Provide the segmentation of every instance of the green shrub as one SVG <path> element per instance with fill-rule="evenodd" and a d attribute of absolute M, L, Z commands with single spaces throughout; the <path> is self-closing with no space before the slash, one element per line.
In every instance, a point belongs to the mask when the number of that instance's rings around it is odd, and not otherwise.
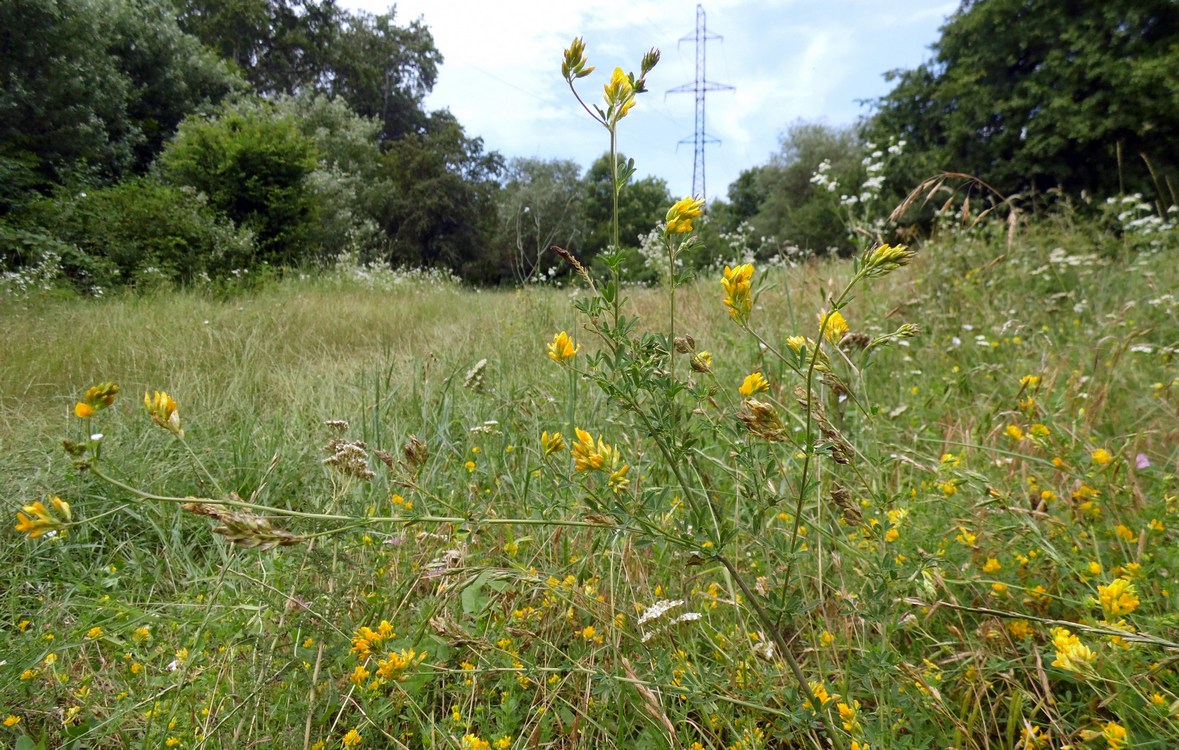
<path fill-rule="evenodd" d="M 217 116 L 186 119 L 158 161 L 162 176 L 173 185 L 193 187 L 205 195 L 210 206 L 257 234 L 256 261 L 282 267 L 296 266 L 312 258 L 318 210 L 309 177 L 318 165 L 313 141 L 301 133 L 296 118 L 268 104 L 245 101 L 223 108 Z"/>
<path fill-rule="evenodd" d="M 145 275 L 188 285 L 203 275 L 221 277 L 250 264 L 254 250 L 249 234 L 218 215 L 194 191 L 143 181 L 133 181 L 106 188 L 36 202 L 21 216 L 25 228 L 63 246 L 49 248 L 63 255 L 62 274 L 75 285 L 83 288 L 131 284 Z M 31 246 L 21 264 L 38 263 L 46 250 Z"/>

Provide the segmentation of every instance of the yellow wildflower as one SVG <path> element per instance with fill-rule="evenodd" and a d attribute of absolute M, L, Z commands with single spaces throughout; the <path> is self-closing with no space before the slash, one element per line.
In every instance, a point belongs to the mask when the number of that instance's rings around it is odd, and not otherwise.
<path fill-rule="evenodd" d="M 462 750 L 490 750 L 490 743 L 474 734 L 467 734 L 462 739 L 461 744 Z"/>
<path fill-rule="evenodd" d="M 75 415 L 83 419 L 91 417 L 97 412 L 113 404 L 116 396 L 120 388 L 112 382 L 107 382 L 89 388 L 83 396 L 83 400 L 77 403 L 74 408 Z"/>
<path fill-rule="evenodd" d="M 1108 585 L 1098 585 L 1098 597 L 1100 604 L 1108 619 L 1131 613 L 1139 606 L 1140 602 L 1133 583 L 1127 578 L 1117 578 Z"/>
<path fill-rule="evenodd" d="M 832 697 L 828 692 L 822 682 L 812 681 L 808 683 L 812 696 L 819 702 L 820 706 L 825 706 L 839 696 Z M 809 699 L 804 700 L 804 706 L 813 711 L 815 710 Z"/>
<path fill-rule="evenodd" d="M 838 711 L 842 725 L 845 731 L 853 734 L 860 732 L 862 728 L 857 718 L 857 712 L 860 707 L 859 701 L 855 700 L 851 705 L 841 702 L 837 704 Z"/>
<path fill-rule="evenodd" d="M 769 384 L 760 372 L 754 372 L 744 378 L 743 384 L 739 387 L 739 392 L 746 397 L 768 390 Z"/>
<path fill-rule="evenodd" d="M 21 721 L 20 717 L 10 714 L 4 719 L 3 723 L 5 727 L 11 727 L 16 725 Z"/>
<path fill-rule="evenodd" d="M 665 234 L 680 234 L 692 231 L 692 221 L 701 215 L 704 204 L 703 199 L 690 197 L 685 197 L 674 204 L 667 212 Z"/>
<path fill-rule="evenodd" d="M 100 637 L 103 633 L 102 627 L 95 626 L 88 630 L 85 637 L 88 639 L 95 639 Z"/>
<path fill-rule="evenodd" d="M 1103 448 L 1098 448 L 1089 455 L 1094 464 L 1103 465 L 1109 464 L 1113 458 L 1112 454 L 1107 450 Z"/>
<path fill-rule="evenodd" d="M 607 121 L 612 124 L 625 117 L 636 102 L 636 94 L 634 86 L 629 76 L 620 68 L 616 67 L 613 72 L 609 83 L 604 85 L 604 96 L 607 106 Z"/>
<path fill-rule="evenodd" d="M 351 748 L 359 745 L 363 738 L 361 734 L 354 728 L 348 731 L 341 740 L 343 748 Z"/>
<path fill-rule="evenodd" d="M 629 470 L 629 466 L 624 464 L 619 468 L 611 473 L 608 483 L 613 492 L 617 493 L 625 489 L 629 483 L 629 480 L 626 476 Z"/>
<path fill-rule="evenodd" d="M 1114 722 L 1108 722 L 1103 726 L 1102 737 L 1106 740 L 1107 744 L 1108 750 L 1120 750 L 1121 746 L 1127 739 L 1127 730 L 1120 725 Z"/>
<path fill-rule="evenodd" d="M 1002 567 L 1001 563 L 995 558 L 988 558 L 982 568 L 983 571 L 987 573 L 992 573 L 1001 569 Z"/>
<path fill-rule="evenodd" d="M 1023 440 L 1025 435 L 1022 429 L 1016 425 L 1008 425 L 1005 430 L 1005 433 L 1014 440 L 1019 441 Z"/>
<path fill-rule="evenodd" d="M 835 311 L 828 314 L 820 315 L 821 327 L 825 338 L 832 343 L 838 343 L 850 330 L 848 325 L 840 311 Z"/>
<path fill-rule="evenodd" d="M 752 302 L 751 283 L 754 267 L 750 264 L 744 264 L 733 268 L 725 266 L 721 283 L 725 294 L 724 303 L 731 317 L 740 323 L 746 322 L 752 310 Z"/>
<path fill-rule="evenodd" d="M 711 353 L 707 351 L 700 351 L 691 357 L 690 364 L 692 370 L 701 373 L 707 373 L 711 371 L 713 358 Z"/>
<path fill-rule="evenodd" d="M 555 432 L 551 434 L 544 430 L 541 437 L 541 443 L 544 451 L 544 455 L 547 456 L 564 449 L 565 445 L 561 432 Z"/>
<path fill-rule="evenodd" d="M 564 52 L 564 57 L 561 67 L 563 77 L 571 83 L 575 79 L 582 78 L 589 75 L 596 69 L 592 66 L 587 67 L 587 61 L 585 57 L 585 46 L 583 38 L 579 37 L 574 39 L 570 45 Z"/>
<path fill-rule="evenodd" d="M 1067 629 L 1058 627 L 1052 630 L 1054 647 L 1056 652 L 1056 657 L 1051 665 L 1075 672 L 1083 672 L 1089 670 L 1092 663 L 1096 659 L 1096 654 L 1081 642 L 1078 637 L 1074 635 Z"/>
<path fill-rule="evenodd" d="M 1115 526 L 1114 532 L 1118 537 L 1127 542 L 1134 542 L 1137 538 L 1138 535 L 1132 530 L 1122 524 L 1119 524 Z"/>
<path fill-rule="evenodd" d="M 611 466 L 616 455 L 614 449 L 599 436 L 595 446 L 591 434 L 577 427 L 575 431 L 578 441 L 572 445 L 571 450 L 575 460 L 575 469 L 579 471 L 590 471 L 600 469 L 604 466 Z"/>
<path fill-rule="evenodd" d="M 144 401 L 145 406 L 154 423 L 170 431 L 178 437 L 183 437 L 183 431 L 180 426 L 180 420 L 176 402 L 164 391 L 155 391 L 153 395 L 145 392 Z"/>
<path fill-rule="evenodd" d="M 1019 382 L 1022 388 L 1033 389 L 1039 386 L 1041 378 L 1039 376 L 1030 374 L 1021 377 Z"/>
<path fill-rule="evenodd" d="M 31 538 L 38 538 L 48 534 L 64 533 L 72 519 L 72 514 L 69 504 L 58 497 L 52 496 L 49 509 L 40 500 L 22 507 L 23 512 L 17 512 L 17 523 L 13 528 L 18 532 L 27 534 Z"/>
<path fill-rule="evenodd" d="M 572 340 L 566 331 L 562 331 L 555 335 L 553 340 L 548 346 L 548 356 L 555 362 L 562 363 L 573 358 L 580 349 L 580 345 L 575 347 Z"/>

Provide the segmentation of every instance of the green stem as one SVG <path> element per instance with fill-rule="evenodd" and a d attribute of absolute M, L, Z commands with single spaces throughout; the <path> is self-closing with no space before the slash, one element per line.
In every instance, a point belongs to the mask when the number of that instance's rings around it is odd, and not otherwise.
<path fill-rule="evenodd" d="M 248 502 L 227 497 L 219 499 L 204 498 L 192 496 L 182 497 L 159 495 L 141 490 L 109 476 L 93 465 L 90 470 L 101 479 L 142 499 L 162 502 L 211 504 L 244 509 L 263 514 L 294 518 L 352 523 L 360 525 L 412 525 L 420 523 L 442 524 L 509 525 L 534 526 L 558 526 L 584 528 L 601 528 L 604 524 L 576 520 L 523 518 L 481 518 L 453 516 L 376 516 L 364 518 L 340 514 L 306 512 Z M 630 527 L 610 527 L 630 531 Z"/>

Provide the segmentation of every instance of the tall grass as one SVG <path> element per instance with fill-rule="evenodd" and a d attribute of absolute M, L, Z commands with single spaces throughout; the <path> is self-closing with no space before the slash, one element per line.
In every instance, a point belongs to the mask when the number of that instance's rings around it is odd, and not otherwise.
<path fill-rule="evenodd" d="M 1179 740 L 1175 570 L 1177 437 L 1175 243 L 1137 248 L 1085 226 L 1027 228 L 1011 247 L 985 227 L 925 248 L 913 266 L 885 278 L 843 310 L 853 330 L 878 335 L 904 319 L 921 323 L 921 335 L 854 363 L 852 397 L 827 401 L 827 414 L 854 447 L 875 446 L 842 499 L 828 491 L 844 468 L 820 463 L 824 493 L 809 495 L 799 520 L 801 546 L 790 556 L 793 504 L 773 503 L 760 526 L 751 526 L 755 504 L 791 488 L 801 466 L 792 454 L 740 436 L 737 386 L 760 366 L 779 405 L 794 403 L 786 369 L 730 323 L 715 278 L 679 287 L 675 326 L 713 354 L 712 392 L 695 406 L 712 426 L 694 461 L 720 460 L 717 444 L 751 456 L 749 475 L 708 490 L 757 536 L 737 535 L 732 549 L 751 586 L 770 592 L 783 577 L 799 582 L 766 601 L 793 616 L 783 637 L 838 726 L 822 727 L 737 581 L 724 567 L 650 534 L 637 534 L 599 506 L 561 452 L 544 456 L 540 433 L 569 430 L 569 374 L 544 355 L 554 331 L 569 329 L 591 355 L 595 347 L 565 290 L 477 291 L 423 281 L 384 290 L 346 279 L 287 280 L 235 297 L 173 292 L 92 300 L 41 298 L 0 301 L 6 333 L 0 365 L 0 476 L 11 511 L 54 494 L 70 502 L 77 524 L 50 540 L 0 535 L 0 558 L 9 572 L 0 602 L 0 714 L 16 717 L 4 740 L 48 747 L 337 747 L 359 734 L 361 747 L 814 747 L 832 738 L 848 748 L 1173 747 Z M 358 524 L 275 517 L 296 535 L 348 526 L 343 532 L 266 552 L 233 546 L 177 503 L 147 501 L 73 467 L 59 440 L 86 438 L 71 408 L 88 386 L 111 379 L 124 389 L 115 405 L 95 416 L 106 471 L 123 483 L 173 497 L 237 497 L 269 507 L 362 519 Z M 788 335 L 818 329 L 817 313 L 853 272 L 843 260 L 766 273 L 753 314 L 760 336 L 779 349 Z M 575 424 L 605 435 L 632 462 L 632 485 L 652 490 L 661 472 L 649 437 L 585 380 L 576 386 Z M 346 437 L 393 453 L 393 469 L 370 457 L 376 477 L 366 482 L 323 466 L 331 418 L 350 422 Z M 163 388 L 177 399 L 186 441 L 176 442 L 140 411 L 138 393 Z M 1123 617 L 1102 612 L 1097 587 L 1131 579 L 1141 602 Z M 626 290 L 628 313 L 650 322 L 667 319 L 667 297 L 657 290 Z M 1057 666 L 1056 628 L 1066 626 L 1095 657 L 1081 670 Z M 648 496 L 662 529 L 683 529 L 681 498 L 671 489 Z M 416 514 L 455 521 L 370 525 L 363 518 Z M 411 467 L 401 449 L 415 436 L 429 454 Z M 784 409 L 788 430 L 803 426 L 802 413 Z M 363 638 L 385 620 L 395 636 Z"/>

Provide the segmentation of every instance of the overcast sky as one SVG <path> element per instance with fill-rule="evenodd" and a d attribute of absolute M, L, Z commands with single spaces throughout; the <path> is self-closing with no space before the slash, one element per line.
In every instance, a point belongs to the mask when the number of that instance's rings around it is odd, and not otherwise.
<path fill-rule="evenodd" d="M 662 49 L 662 61 L 648 77 L 649 90 L 619 127 L 620 149 L 635 160 L 638 174 L 662 177 L 676 196 L 687 195 L 692 187 L 695 96 L 665 92 L 695 79 L 695 45 L 680 38 L 694 36 L 697 2 L 686 0 L 600 0 L 531 2 L 527 0 L 401 0 L 395 5 L 399 25 L 420 17 L 431 30 L 444 60 L 436 87 L 426 101 L 429 109 L 450 108 L 470 135 L 483 137 L 486 147 L 510 157 L 568 158 L 586 167 L 608 149 L 608 134 L 578 107 L 559 73 L 562 51 L 575 36 L 584 36 L 589 61 L 598 71 L 578 84 L 585 99 L 599 101 L 603 85 L 615 65 L 636 73 L 642 55 L 652 46 Z M 869 111 L 860 101 L 881 96 L 891 88 L 882 76 L 887 70 L 913 68 L 927 60 L 941 24 L 958 6 L 957 0 L 712 0 L 704 3 L 708 32 L 724 38 L 707 43 L 707 80 L 736 87 L 734 91 L 710 93 L 706 100 L 707 132 L 722 142 L 708 146 L 706 157 L 707 197 L 722 197 L 742 170 L 764 163 L 777 148 L 781 131 L 798 119 L 848 125 Z M 387 12 L 391 3 L 380 0 L 343 0 L 342 5 L 375 13 Z"/>

